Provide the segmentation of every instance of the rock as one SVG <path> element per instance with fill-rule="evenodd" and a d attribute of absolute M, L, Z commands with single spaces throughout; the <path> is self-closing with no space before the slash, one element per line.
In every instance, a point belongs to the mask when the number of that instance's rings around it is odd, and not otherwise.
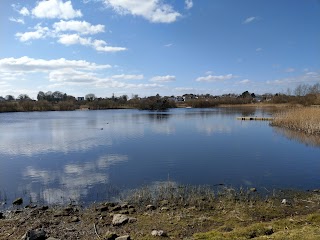
<path fill-rule="evenodd" d="M 155 206 L 150 204 L 151 205 L 147 205 L 146 208 L 148 210 L 154 210 L 157 208 Z"/>
<path fill-rule="evenodd" d="M 129 217 L 123 214 L 115 214 L 113 217 L 112 223 L 115 227 L 116 226 L 122 225 L 128 222 L 129 221 Z"/>
<path fill-rule="evenodd" d="M 44 211 L 48 210 L 49 207 L 45 205 L 41 207 L 39 207 L 39 210 Z"/>
<path fill-rule="evenodd" d="M 96 212 L 97 211 L 103 212 L 108 211 L 109 207 L 107 206 L 100 206 L 96 208 Z"/>
<path fill-rule="evenodd" d="M 108 233 L 104 234 L 103 239 L 106 240 L 115 240 L 118 236 L 116 233 L 112 232 L 106 232 Z"/>
<path fill-rule="evenodd" d="M 67 216 L 68 216 L 75 211 L 74 210 L 72 207 L 66 207 L 68 208 L 63 208 L 65 209 L 55 211 L 53 215 L 54 217 Z"/>
<path fill-rule="evenodd" d="M 126 235 L 118 237 L 114 240 L 130 240 L 131 239 L 129 235 Z"/>
<path fill-rule="evenodd" d="M 251 192 L 256 192 L 257 190 L 257 189 L 253 187 L 248 190 Z"/>
<path fill-rule="evenodd" d="M 131 217 L 130 216 L 128 222 L 131 223 L 133 223 L 137 221 L 137 218 Z"/>
<path fill-rule="evenodd" d="M 128 203 L 123 203 L 123 205 L 122 203 L 120 207 L 123 209 L 127 209 L 128 207 Z"/>
<path fill-rule="evenodd" d="M 11 203 L 14 205 L 21 205 L 23 203 L 23 199 L 22 198 L 18 198 L 16 199 Z"/>
<path fill-rule="evenodd" d="M 160 210 L 163 211 L 169 211 L 169 208 L 167 207 L 161 207 Z"/>
<path fill-rule="evenodd" d="M 119 205 L 115 206 L 114 207 L 110 209 L 110 211 L 115 212 L 116 211 L 120 211 L 121 210 L 121 206 Z"/>
<path fill-rule="evenodd" d="M 136 212 L 135 208 L 129 208 L 128 210 L 129 214 L 135 213 Z"/>
<path fill-rule="evenodd" d="M 42 228 L 40 229 L 30 230 L 26 232 L 24 236 L 20 239 L 23 240 L 45 240 L 46 238 L 46 232 Z"/>
<path fill-rule="evenodd" d="M 313 192 L 318 193 L 320 193 L 320 189 L 314 189 Z"/>
<path fill-rule="evenodd" d="M 121 210 L 118 212 L 121 214 L 129 214 L 129 211 L 125 209 Z"/>
<path fill-rule="evenodd" d="M 288 200 L 287 199 L 283 199 L 281 202 L 281 204 L 285 204 L 284 205 L 288 204 Z"/>
<path fill-rule="evenodd" d="M 0 219 L 4 219 L 3 213 L 1 211 L 0 214 Z"/>
<path fill-rule="evenodd" d="M 55 237 L 50 237 L 45 240 L 59 240 L 61 239 L 53 238 Z"/>
<path fill-rule="evenodd" d="M 165 237 L 168 235 L 162 230 L 153 230 L 151 233 L 152 236 L 160 236 Z"/>

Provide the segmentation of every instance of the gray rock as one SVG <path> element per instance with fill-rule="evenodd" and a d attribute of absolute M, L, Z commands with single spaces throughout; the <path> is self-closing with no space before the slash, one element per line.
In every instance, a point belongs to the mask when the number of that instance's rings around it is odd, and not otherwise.
<path fill-rule="evenodd" d="M 22 198 L 18 198 L 16 199 L 11 203 L 14 205 L 21 205 L 23 203 L 23 199 Z"/>
<path fill-rule="evenodd" d="M 116 214 L 113 216 L 112 223 L 115 227 L 116 226 L 122 225 L 128 222 L 129 221 L 129 217 L 123 214 Z"/>
<path fill-rule="evenodd" d="M 169 208 L 167 207 L 161 207 L 160 210 L 163 211 L 169 211 Z"/>
<path fill-rule="evenodd" d="M 150 204 L 151 205 L 147 205 L 146 208 L 148 210 L 154 210 L 157 208 L 155 206 Z"/>
<path fill-rule="evenodd" d="M 118 237 L 114 240 L 130 240 L 131 239 L 129 235 L 126 235 Z"/>
<path fill-rule="evenodd" d="M 45 240 L 59 240 L 61 239 L 53 238 L 55 237 L 50 237 Z"/>
<path fill-rule="evenodd" d="M 166 237 L 167 236 L 166 232 L 165 232 L 162 230 L 153 230 L 151 233 L 152 236 L 159 236 Z"/>
<path fill-rule="evenodd" d="M 251 193 L 252 192 L 256 192 L 257 190 L 257 189 L 253 187 L 249 189 Z"/>
<path fill-rule="evenodd" d="M 27 231 L 23 237 L 22 236 L 21 240 L 45 240 L 46 238 L 46 231 L 45 233 L 44 229 L 34 229 L 36 230 L 31 230 Z"/>

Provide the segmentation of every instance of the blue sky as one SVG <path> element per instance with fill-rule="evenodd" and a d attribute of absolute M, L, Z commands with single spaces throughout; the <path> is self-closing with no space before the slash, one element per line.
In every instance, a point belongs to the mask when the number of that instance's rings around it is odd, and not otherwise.
<path fill-rule="evenodd" d="M 33 98 L 41 91 L 60 91 L 77 97 L 92 93 L 100 97 L 106 97 L 137 94 L 140 96 L 159 95 L 180 95 L 187 93 L 220 95 L 227 93 L 241 93 L 247 90 L 256 94 L 286 92 L 299 84 L 312 84 L 320 82 L 320 0 L 152 0 L 53 0 L 25 1 L 1 0 L 0 5 L 1 26 L 0 31 L 0 96 L 26 94 Z"/>

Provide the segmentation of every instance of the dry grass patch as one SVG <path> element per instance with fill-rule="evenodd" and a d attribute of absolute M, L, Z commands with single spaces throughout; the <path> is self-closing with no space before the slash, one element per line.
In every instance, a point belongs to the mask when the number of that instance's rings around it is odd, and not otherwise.
<path fill-rule="evenodd" d="M 312 107 L 306 107 L 304 108 L 296 108 L 285 111 L 284 112 L 276 113 L 274 117 L 275 117 L 274 121 L 271 124 L 274 126 L 284 127 L 286 128 L 304 132 L 310 134 L 320 134 L 320 108 Z"/>

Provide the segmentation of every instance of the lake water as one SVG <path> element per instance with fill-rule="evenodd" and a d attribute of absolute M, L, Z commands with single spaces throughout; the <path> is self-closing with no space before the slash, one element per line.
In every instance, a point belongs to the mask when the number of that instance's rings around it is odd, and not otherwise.
<path fill-rule="evenodd" d="M 299 138 L 295 134 L 272 127 L 265 121 L 238 121 L 235 117 L 245 115 L 270 116 L 270 112 L 253 109 L 233 109 L 215 108 L 213 109 L 174 109 L 167 112 L 154 112 L 134 110 L 117 110 L 95 111 L 10 113 L 0 113 L 0 202 L 10 202 L 16 197 L 23 196 L 26 201 L 39 201 L 46 204 L 65 203 L 71 200 L 82 203 L 86 203 L 110 199 L 123 191 L 147 185 L 157 184 L 168 180 L 180 184 L 203 185 L 214 185 L 222 183 L 236 187 L 280 188 L 314 189 L 320 187 L 320 146 L 307 141 L 310 137 Z"/>

